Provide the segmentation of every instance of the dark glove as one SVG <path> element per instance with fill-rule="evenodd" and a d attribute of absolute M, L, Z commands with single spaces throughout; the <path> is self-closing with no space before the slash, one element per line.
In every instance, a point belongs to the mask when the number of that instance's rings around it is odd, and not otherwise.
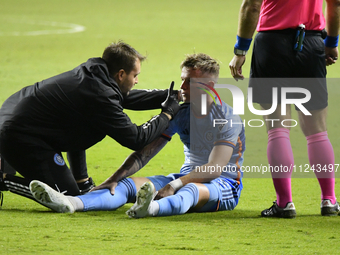
<path fill-rule="evenodd" d="M 178 102 L 182 102 L 183 101 L 182 96 L 180 92 L 180 90 L 173 90 L 172 95 L 173 95 L 177 98 Z"/>
<path fill-rule="evenodd" d="M 179 105 L 177 93 L 174 93 L 173 89 L 174 85 L 174 81 L 173 81 L 170 86 L 169 90 L 168 91 L 168 95 L 165 101 L 161 104 L 162 108 L 162 112 L 164 112 L 170 115 L 173 120 L 174 117 L 178 112 L 180 108 L 180 105 Z"/>

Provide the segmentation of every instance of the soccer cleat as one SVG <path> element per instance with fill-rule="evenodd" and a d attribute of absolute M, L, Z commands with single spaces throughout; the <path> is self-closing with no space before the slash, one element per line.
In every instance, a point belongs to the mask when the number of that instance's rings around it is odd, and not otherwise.
<path fill-rule="evenodd" d="M 96 186 L 92 178 L 90 176 L 87 181 L 81 183 L 77 183 L 78 187 L 80 191 L 80 194 L 83 195 L 87 193 L 93 188 Z"/>
<path fill-rule="evenodd" d="M 0 210 L 2 208 L 3 200 L 3 194 L 0 190 Z"/>
<path fill-rule="evenodd" d="M 3 171 L 0 170 L 0 191 L 8 191 L 8 188 L 7 188 L 3 178 L 3 173 L 4 175 Z"/>
<path fill-rule="evenodd" d="M 338 215 L 339 211 L 340 211 L 340 207 L 337 201 L 335 204 L 332 204 L 330 200 L 328 199 L 323 199 L 321 203 L 321 215 L 324 216 L 334 216 Z"/>
<path fill-rule="evenodd" d="M 136 196 L 136 200 L 135 204 L 125 213 L 131 218 L 141 218 L 150 216 L 148 209 L 150 204 L 153 200 L 157 192 L 154 193 L 154 185 L 150 182 L 145 182 L 140 188 Z"/>
<path fill-rule="evenodd" d="M 2 191 L 8 191 L 8 187 L 7 189 L 5 182 L 4 184 L 3 175 L 3 173 L 0 169 L 0 209 L 2 208 L 3 200 L 3 195 Z"/>
<path fill-rule="evenodd" d="M 262 217 L 269 217 L 288 218 L 295 218 L 296 214 L 295 206 L 294 206 L 293 202 L 288 202 L 284 208 L 279 207 L 276 202 L 277 201 L 274 201 L 272 206 L 268 209 L 262 211 L 261 214 Z"/>
<path fill-rule="evenodd" d="M 62 213 L 74 213 L 75 210 L 73 206 L 67 197 L 64 195 L 51 188 L 51 187 L 44 183 L 36 180 L 35 180 L 31 182 L 29 186 L 32 194 L 35 199 L 40 203 L 45 206 L 57 212 Z"/>

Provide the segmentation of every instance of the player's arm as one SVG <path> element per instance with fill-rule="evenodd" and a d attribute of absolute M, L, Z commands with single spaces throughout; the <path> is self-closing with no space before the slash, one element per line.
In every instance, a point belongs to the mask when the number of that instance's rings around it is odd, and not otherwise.
<path fill-rule="evenodd" d="M 244 0 L 240 8 L 238 25 L 237 40 L 234 50 L 235 55 L 229 64 L 229 66 L 232 75 L 236 80 L 240 79 L 244 79 L 244 76 L 242 74 L 242 67 L 245 61 L 245 55 L 248 50 L 254 33 L 257 25 L 261 8 L 262 2 L 264 0 Z"/>
<path fill-rule="evenodd" d="M 114 190 L 118 182 L 124 178 L 128 177 L 132 175 L 141 169 L 166 145 L 168 141 L 164 137 L 159 137 L 149 144 L 142 149 L 143 150 L 136 151 L 129 155 L 123 163 L 114 174 L 101 184 L 93 189 L 92 190 L 106 189 L 110 189 L 112 195 L 114 194 Z"/>
<path fill-rule="evenodd" d="M 327 37 L 325 41 L 326 65 L 331 65 L 335 63 L 338 57 L 338 42 L 339 38 L 340 16 L 340 1 L 338 0 L 326 0 L 326 16 L 327 24 L 326 22 Z"/>
<path fill-rule="evenodd" d="M 238 29 L 237 35 L 243 38 L 251 39 L 255 31 L 258 21 L 262 3 L 263 0 L 244 0 L 241 6 L 239 14 Z"/>
<path fill-rule="evenodd" d="M 206 183 L 211 181 L 221 176 L 222 170 L 229 162 L 233 152 L 233 148 L 229 146 L 223 145 L 216 145 L 212 150 L 209 156 L 209 160 L 207 164 L 201 166 L 192 171 L 187 175 L 181 177 L 181 180 L 184 185 L 191 182 L 202 183 Z"/>
<path fill-rule="evenodd" d="M 162 197 L 166 197 L 172 195 L 179 189 L 189 183 L 206 183 L 211 181 L 217 178 L 221 175 L 223 167 L 227 165 L 231 157 L 233 152 L 233 148 L 229 146 L 223 145 L 218 145 L 213 148 L 210 154 L 208 163 L 199 167 L 192 171 L 188 174 L 181 177 L 169 183 L 165 187 L 158 191 L 158 193 L 155 199 L 161 199 Z"/>

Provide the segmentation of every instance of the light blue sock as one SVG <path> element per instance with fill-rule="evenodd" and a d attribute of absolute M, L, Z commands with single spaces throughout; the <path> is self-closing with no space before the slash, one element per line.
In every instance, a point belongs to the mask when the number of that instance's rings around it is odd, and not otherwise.
<path fill-rule="evenodd" d="M 157 215 L 155 216 L 162 216 L 177 215 L 186 213 L 189 209 L 197 205 L 199 196 L 199 192 L 198 188 L 195 184 L 191 183 L 189 183 L 183 187 L 174 195 L 160 199 L 155 201 L 159 204 L 159 210 Z"/>
<path fill-rule="evenodd" d="M 115 189 L 115 194 L 111 196 L 110 190 L 107 189 L 99 190 L 87 193 L 84 195 L 78 196 L 82 201 L 84 203 L 84 207 L 83 211 L 102 211 L 115 210 L 120 207 L 129 202 L 134 202 L 136 195 L 136 187 L 134 183 L 131 179 L 124 179 L 120 181 Z"/>
<path fill-rule="evenodd" d="M 218 209 L 219 201 L 219 191 L 217 187 L 214 184 L 210 183 L 205 183 L 205 186 L 208 188 L 209 192 L 209 200 L 197 211 L 200 212 L 210 212 L 215 211 Z"/>

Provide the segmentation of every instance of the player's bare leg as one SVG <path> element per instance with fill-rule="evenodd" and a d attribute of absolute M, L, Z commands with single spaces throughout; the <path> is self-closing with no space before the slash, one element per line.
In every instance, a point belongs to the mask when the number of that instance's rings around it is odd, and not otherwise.
<path fill-rule="evenodd" d="M 291 106 L 289 105 L 286 106 L 286 115 L 282 115 L 281 112 L 281 104 L 277 105 L 277 108 L 272 114 L 268 115 L 264 115 L 263 117 L 265 121 L 267 130 L 268 131 L 275 128 L 283 128 L 290 129 L 291 123 L 292 122 L 287 119 L 291 119 Z M 266 110 L 270 109 L 272 105 L 270 104 L 261 104 L 261 106 L 262 110 Z M 282 126 L 281 122 L 285 120 L 284 124 L 286 126 Z"/>
<path fill-rule="evenodd" d="M 313 115 L 304 115 L 302 112 L 298 111 L 299 121 L 301 128 L 303 132 L 306 137 L 314 134 L 327 131 L 327 126 L 326 124 L 328 107 L 325 108 L 320 110 L 309 111 Z"/>
<path fill-rule="evenodd" d="M 199 183 L 195 183 L 195 184 L 198 188 L 199 192 L 199 198 L 197 204 L 193 209 L 194 211 L 198 210 L 205 205 L 208 201 L 210 196 L 209 189 L 203 184 Z"/>

